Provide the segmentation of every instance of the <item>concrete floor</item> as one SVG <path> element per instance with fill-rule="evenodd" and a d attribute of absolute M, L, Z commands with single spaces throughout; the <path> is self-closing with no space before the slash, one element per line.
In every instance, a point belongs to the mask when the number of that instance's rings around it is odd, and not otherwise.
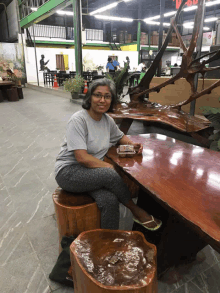
<path fill-rule="evenodd" d="M 0 198 L 1 202 L 0 213 L 0 293 L 46 293 L 50 292 L 63 293 L 74 292 L 74 290 L 49 280 L 48 276 L 52 269 L 58 257 L 58 235 L 54 213 L 54 209 L 51 196 L 57 185 L 54 179 L 54 162 L 64 136 L 66 123 L 73 113 L 81 109 L 80 105 L 70 103 L 68 98 L 24 88 L 24 99 L 17 102 L 4 101 L 0 106 Z M 170 274 L 168 273 L 164 276 L 163 281 L 159 281 L 159 293 L 199 293 L 203 292 L 215 293 L 220 292 L 220 255 L 209 246 L 200 251 L 200 256 L 206 259 L 202 262 L 197 262 L 189 266 L 181 267 L 176 271 L 182 278 L 183 279 L 170 285 Z M 129 134 L 145 133 L 146 129 L 141 122 L 134 122 L 130 130 Z"/>

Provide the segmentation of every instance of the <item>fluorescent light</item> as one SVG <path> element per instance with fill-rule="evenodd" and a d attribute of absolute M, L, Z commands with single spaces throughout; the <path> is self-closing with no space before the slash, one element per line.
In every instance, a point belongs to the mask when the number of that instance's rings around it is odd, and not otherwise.
<path fill-rule="evenodd" d="M 163 23 L 164 26 L 168 26 L 169 28 L 170 24 L 171 23 Z"/>
<path fill-rule="evenodd" d="M 206 22 L 212 22 L 217 20 L 219 18 L 217 17 L 210 17 L 212 18 L 207 18 L 203 21 Z"/>
<path fill-rule="evenodd" d="M 160 15 L 158 15 L 144 19 L 144 21 L 152 20 L 157 19 L 161 18 L 160 17 Z"/>
<path fill-rule="evenodd" d="M 109 20 L 120 21 L 131 22 L 134 20 L 130 18 L 115 17 L 110 16 L 98 15 L 94 15 L 95 17 L 99 19 Z"/>
<path fill-rule="evenodd" d="M 207 30 L 206 31 L 211 29 L 208 27 L 203 27 L 203 30 Z"/>
<path fill-rule="evenodd" d="M 33 11 L 37 11 L 39 9 L 36 7 L 31 7 L 32 12 Z"/>
<path fill-rule="evenodd" d="M 148 19 L 144 21 L 148 24 L 156 25 L 160 25 L 160 22 L 153 21 L 149 19 Z"/>
<path fill-rule="evenodd" d="M 90 13 L 90 15 L 94 15 L 94 14 L 102 12 L 108 10 L 117 6 L 118 4 L 118 2 L 115 2 L 106 6 L 96 10 Z"/>
<path fill-rule="evenodd" d="M 187 12 L 188 11 L 196 10 L 198 7 L 197 5 L 189 7 L 183 9 L 183 11 Z"/>
<path fill-rule="evenodd" d="M 128 2 L 133 0 L 124 0 L 124 2 Z"/>
<path fill-rule="evenodd" d="M 175 12 L 177 11 L 172 11 L 167 13 L 166 14 L 165 12 L 164 17 L 171 16 L 177 13 Z"/>
<path fill-rule="evenodd" d="M 73 12 L 69 11 L 64 11 L 60 10 L 62 11 L 57 11 L 58 14 L 63 15 L 73 15 Z"/>
<path fill-rule="evenodd" d="M 215 0 L 217 1 L 211 1 L 204 4 L 207 6 L 211 6 L 215 5 L 220 4 L 220 0 Z"/>

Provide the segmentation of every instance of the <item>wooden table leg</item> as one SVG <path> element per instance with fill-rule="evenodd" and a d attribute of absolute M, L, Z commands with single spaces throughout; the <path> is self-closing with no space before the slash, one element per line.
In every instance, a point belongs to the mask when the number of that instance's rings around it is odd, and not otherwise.
<path fill-rule="evenodd" d="M 124 118 L 121 123 L 119 128 L 124 134 L 128 134 L 127 133 L 133 121 L 133 119 L 129 118 Z"/>
<path fill-rule="evenodd" d="M 195 259 L 197 253 L 208 244 L 202 239 L 178 216 L 168 212 L 165 208 L 160 205 L 155 199 L 144 191 L 140 190 L 137 204 L 149 213 L 162 220 L 163 224 L 161 228 L 157 231 L 150 231 L 144 228 L 136 223 L 134 223 L 133 229 L 142 232 L 145 236 L 146 240 L 156 245 L 157 249 L 158 276 L 167 269 L 175 265 L 176 266 L 183 263 L 189 262 Z"/>

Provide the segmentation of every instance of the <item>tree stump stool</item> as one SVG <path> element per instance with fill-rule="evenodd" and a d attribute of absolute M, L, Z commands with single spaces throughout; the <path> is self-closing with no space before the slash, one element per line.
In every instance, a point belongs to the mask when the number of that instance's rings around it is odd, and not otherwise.
<path fill-rule="evenodd" d="M 111 292 L 120 293 L 124 292 L 135 293 L 157 293 L 157 279 L 156 256 L 156 247 L 145 240 L 144 236 L 141 232 L 133 231 L 110 230 L 102 229 L 95 229 L 97 230 L 88 231 L 81 233 L 72 243 L 70 247 L 70 252 L 72 269 L 72 273 L 74 284 L 74 293 L 106 293 Z"/>
<path fill-rule="evenodd" d="M 19 99 L 23 99 L 24 97 L 23 96 L 23 92 L 22 87 L 17 87 L 17 91 L 18 93 Z"/>
<path fill-rule="evenodd" d="M 78 236 L 81 232 L 89 230 L 98 229 L 100 228 L 100 212 L 95 201 L 88 194 L 84 193 L 75 193 L 67 192 L 60 188 L 57 188 L 52 196 L 55 208 L 56 217 L 57 219 L 57 223 L 59 234 L 59 249 L 61 253 L 61 248 L 60 244 L 63 236 Z"/>
<path fill-rule="evenodd" d="M 0 89 L 0 102 L 3 102 L 4 98 L 2 91 Z"/>
<path fill-rule="evenodd" d="M 17 88 L 15 87 L 10 88 L 12 89 L 7 89 L 7 94 L 9 102 L 10 101 L 19 101 L 19 97 L 18 95 Z"/>

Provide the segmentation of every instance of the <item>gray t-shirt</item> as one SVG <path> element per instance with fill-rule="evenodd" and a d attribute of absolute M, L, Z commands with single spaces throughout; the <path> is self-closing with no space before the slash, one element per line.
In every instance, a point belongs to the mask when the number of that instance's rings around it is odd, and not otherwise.
<path fill-rule="evenodd" d="M 76 159 L 74 155 L 74 150 L 87 150 L 88 153 L 101 160 L 103 160 L 105 155 L 110 147 L 115 144 L 123 137 L 124 133 L 121 131 L 119 129 L 112 118 L 107 114 L 103 114 L 101 120 L 99 121 L 94 120 L 85 109 L 84 109 L 74 113 L 68 122 L 67 126 L 67 130 L 63 145 L 62 144 L 61 149 L 57 157 L 55 165 L 55 176 L 57 176 L 58 172 L 63 168 L 68 165 L 79 164 Z"/>

